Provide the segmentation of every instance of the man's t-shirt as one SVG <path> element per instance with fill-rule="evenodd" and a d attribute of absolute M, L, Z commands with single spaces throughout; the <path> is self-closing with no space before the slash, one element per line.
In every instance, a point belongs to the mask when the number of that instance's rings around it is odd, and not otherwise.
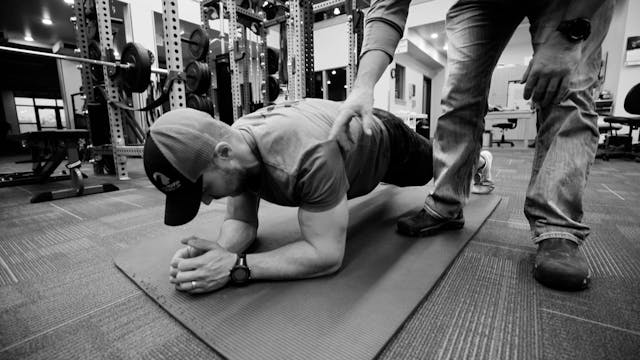
<path fill-rule="evenodd" d="M 231 126 L 239 130 L 255 154 L 262 162 L 261 176 L 258 196 L 270 202 L 285 206 L 298 206 L 310 211 L 324 211 L 335 207 L 346 193 L 348 198 L 354 198 L 368 193 L 376 187 L 383 177 L 389 165 L 390 149 L 388 134 L 386 129 L 377 118 L 370 136 L 364 135 L 359 121 L 352 121 L 350 129 L 352 136 L 356 139 L 356 144 L 348 153 L 342 154 L 336 141 L 327 139 L 333 123 L 337 115 L 339 103 L 320 99 L 306 99 L 267 107 L 239 119 Z"/>

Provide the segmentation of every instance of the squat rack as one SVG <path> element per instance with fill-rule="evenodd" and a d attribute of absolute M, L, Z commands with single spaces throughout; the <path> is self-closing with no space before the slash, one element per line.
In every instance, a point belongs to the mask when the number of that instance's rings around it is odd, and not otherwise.
<path fill-rule="evenodd" d="M 113 156 L 116 172 L 120 181 L 129 179 L 126 167 L 127 157 L 141 157 L 143 152 L 143 146 L 138 145 L 134 146 L 126 145 L 123 134 L 122 115 L 123 110 L 111 104 L 119 101 L 120 90 L 117 85 L 108 75 L 108 67 L 103 65 L 105 93 L 107 97 L 107 104 L 111 144 L 93 144 L 93 154 Z M 182 54 L 179 31 L 178 0 L 162 0 L 165 49 L 167 62 L 167 73 L 183 71 Z M 100 41 L 100 46 L 102 57 L 113 51 L 114 47 L 111 24 L 111 13 L 110 0 L 95 0 L 95 8 Z M 74 7 L 74 12 L 76 19 L 76 42 L 84 62 L 89 58 L 89 44 L 86 13 L 92 1 L 75 0 Z M 186 102 L 184 81 L 177 79 L 172 83 L 169 98 L 171 109 L 184 108 Z M 85 97 L 91 102 L 97 101 L 93 90 L 95 86 L 91 74 L 89 64 L 81 66 L 83 90 Z M 163 69 L 154 69 L 154 72 L 165 73 Z M 88 119 L 89 124 L 92 119 Z"/>

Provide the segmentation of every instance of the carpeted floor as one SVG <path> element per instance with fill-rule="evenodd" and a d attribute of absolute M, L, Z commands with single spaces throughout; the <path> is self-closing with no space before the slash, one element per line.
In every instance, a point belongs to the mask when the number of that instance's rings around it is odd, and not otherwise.
<path fill-rule="evenodd" d="M 585 197 L 585 218 L 592 227 L 592 234 L 583 248 L 594 276 L 591 289 L 576 294 L 550 290 L 538 285 L 531 276 L 531 262 L 535 249 L 529 238 L 528 226 L 522 210 L 533 150 L 494 149 L 494 175 L 502 202 L 433 291 L 419 306 L 379 356 L 383 359 L 638 359 L 640 346 L 640 164 L 627 160 L 595 161 Z M 113 177 L 95 177 L 88 168 L 89 183 L 114 182 L 121 191 L 37 204 L 29 204 L 29 197 L 43 187 L 39 185 L 0 188 L 0 359 L 138 359 L 209 359 L 220 357 L 151 301 L 113 265 L 112 257 L 140 240 L 164 234 L 175 234 L 177 240 L 185 235 L 190 227 L 176 229 L 162 226 L 163 198 L 146 179 L 139 160 L 130 159 L 128 165 L 132 180 L 118 181 Z M 202 209 L 194 225 L 207 224 L 207 217 L 223 215 L 224 205 L 216 204 Z M 24 165 L 14 165 L 15 158 L 0 159 L 0 173 L 24 169 Z M 48 185 L 58 189 L 66 184 L 62 182 Z"/>

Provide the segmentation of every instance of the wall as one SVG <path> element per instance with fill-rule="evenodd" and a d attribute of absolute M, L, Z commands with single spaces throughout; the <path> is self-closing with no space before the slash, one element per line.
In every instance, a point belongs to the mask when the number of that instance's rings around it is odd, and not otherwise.
<path fill-rule="evenodd" d="M 13 92 L 9 90 L 2 90 L 0 93 L 0 97 L 2 104 L 2 110 L 4 113 L 4 117 L 7 122 L 11 128 L 8 134 L 20 134 L 19 128 Z"/>
<path fill-rule="evenodd" d="M 510 64 L 523 65 L 527 66 L 529 61 L 533 54 L 533 49 L 530 43 L 525 43 L 520 42 L 516 43 L 509 43 L 498 60 L 498 64 Z"/>
<path fill-rule="evenodd" d="M 614 107 L 614 115 L 617 116 L 635 116 L 628 113 L 623 109 L 624 100 L 628 92 L 632 87 L 640 82 L 640 66 L 625 66 L 623 63 L 620 70 L 618 86 L 614 94 L 615 98 Z M 622 54 L 622 61 L 624 61 L 624 56 L 626 45 L 626 38 L 632 36 L 640 36 L 640 21 L 638 21 L 638 14 L 640 14 L 640 0 L 629 0 L 628 4 L 628 8 L 626 12 L 625 29 L 623 43 L 620 50 Z"/>
<path fill-rule="evenodd" d="M 348 62 L 348 38 L 346 16 L 339 16 L 328 20 L 316 23 L 314 30 L 314 65 L 315 71 L 319 71 L 341 67 L 345 67 Z"/>
<path fill-rule="evenodd" d="M 625 25 L 627 18 L 628 0 L 617 0 L 608 34 L 603 41 L 602 48 L 603 59 L 606 57 L 607 62 L 605 78 L 601 88 L 613 92 L 617 91 L 619 80 L 619 75 L 624 62 L 625 32 Z M 636 2 L 637 0 L 632 0 Z"/>
<path fill-rule="evenodd" d="M 445 19 L 448 10 L 457 0 L 433 0 L 420 3 L 414 1 L 410 7 L 409 13 L 405 29 L 424 24 L 428 24 L 441 21 Z"/>

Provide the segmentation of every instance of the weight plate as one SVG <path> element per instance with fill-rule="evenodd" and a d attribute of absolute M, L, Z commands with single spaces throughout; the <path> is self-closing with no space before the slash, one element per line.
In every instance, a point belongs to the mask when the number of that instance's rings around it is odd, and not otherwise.
<path fill-rule="evenodd" d="M 211 84 L 211 74 L 209 70 L 208 64 L 196 61 L 192 61 L 192 62 L 188 64 L 185 70 L 186 76 L 186 80 L 185 84 L 187 92 L 193 93 L 200 94 L 206 93 L 209 89 Z"/>
<path fill-rule="evenodd" d="M 267 70 L 269 75 L 272 75 L 278 72 L 279 66 L 279 57 L 278 52 L 271 48 L 267 48 L 267 54 L 266 58 L 267 62 Z"/>
<path fill-rule="evenodd" d="M 207 34 L 205 30 L 201 28 L 197 28 L 190 34 L 188 47 L 191 54 L 196 60 L 205 60 L 209 50 L 209 39 Z"/>
<path fill-rule="evenodd" d="M 121 71 L 121 82 L 124 90 L 130 92 L 142 92 L 146 90 L 150 82 L 151 68 L 151 59 L 149 55 L 149 51 L 138 43 L 128 43 L 123 47 L 120 63 L 123 64 L 132 64 L 132 66 Z"/>
<path fill-rule="evenodd" d="M 214 112 L 213 102 L 207 97 L 195 94 L 188 94 L 186 104 L 188 108 L 192 108 L 201 111 L 205 112 L 213 116 Z"/>
<path fill-rule="evenodd" d="M 272 102 L 276 100 L 280 93 L 280 85 L 278 80 L 272 76 L 268 76 L 268 87 L 269 95 L 268 99 Z"/>

